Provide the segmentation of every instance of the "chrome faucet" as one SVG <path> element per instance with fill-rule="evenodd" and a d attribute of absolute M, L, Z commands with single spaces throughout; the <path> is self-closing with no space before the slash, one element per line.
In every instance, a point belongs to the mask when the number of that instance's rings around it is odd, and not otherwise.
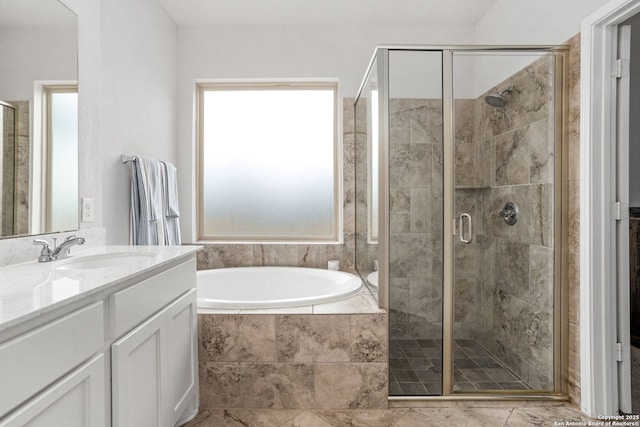
<path fill-rule="evenodd" d="M 53 237 L 54 245 L 53 249 L 50 248 L 49 244 L 46 240 L 36 239 L 33 242 L 34 245 L 40 245 L 43 247 L 37 261 L 42 262 L 48 262 L 66 258 L 70 256 L 70 247 L 74 245 L 80 245 L 84 244 L 86 240 L 81 237 L 77 237 L 74 235 L 69 235 L 58 247 L 56 244 L 57 239 Z"/>

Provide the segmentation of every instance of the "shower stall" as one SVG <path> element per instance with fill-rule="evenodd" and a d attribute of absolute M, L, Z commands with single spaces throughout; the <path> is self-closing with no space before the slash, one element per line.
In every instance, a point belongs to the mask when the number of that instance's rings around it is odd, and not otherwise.
<path fill-rule="evenodd" d="M 552 397 L 566 394 L 562 357 L 566 334 L 563 295 L 566 255 L 566 192 L 564 136 L 566 48 L 558 47 L 447 47 L 391 46 L 377 48 L 355 101 L 356 141 L 356 268 L 389 314 L 389 394 L 400 399 L 419 396 Z"/>

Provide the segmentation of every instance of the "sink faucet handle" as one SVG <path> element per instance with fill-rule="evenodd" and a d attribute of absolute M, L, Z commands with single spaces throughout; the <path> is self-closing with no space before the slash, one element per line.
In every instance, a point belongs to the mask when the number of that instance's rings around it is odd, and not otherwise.
<path fill-rule="evenodd" d="M 42 245 L 43 247 L 43 251 L 49 249 L 49 244 L 46 240 L 38 239 L 34 239 L 33 242 L 34 245 Z"/>
<path fill-rule="evenodd" d="M 46 261 L 50 260 L 52 254 L 52 250 L 50 249 L 49 244 L 46 240 L 38 239 L 34 239 L 33 242 L 34 245 L 41 245 L 42 249 L 40 254 L 39 261 Z"/>

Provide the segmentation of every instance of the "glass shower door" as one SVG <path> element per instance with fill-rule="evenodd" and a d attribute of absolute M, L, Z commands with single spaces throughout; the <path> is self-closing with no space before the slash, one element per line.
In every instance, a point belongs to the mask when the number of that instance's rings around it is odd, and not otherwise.
<path fill-rule="evenodd" d="M 556 65 L 560 58 L 551 53 L 519 53 L 515 55 L 504 52 L 455 52 L 453 56 L 454 217 L 455 221 L 453 295 L 454 339 L 453 348 L 453 392 L 484 392 L 551 391 L 554 387 L 554 259 L 558 236 L 554 235 L 557 164 L 560 153 L 556 153 L 556 103 Z"/>
<path fill-rule="evenodd" d="M 389 220 L 388 226 L 389 268 L 390 375 L 390 394 L 405 396 L 442 395 L 443 259 L 443 106 L 442 83 L 442 51 L 390 50 L 388 58 L 388 150 L 388 154 Z"/>

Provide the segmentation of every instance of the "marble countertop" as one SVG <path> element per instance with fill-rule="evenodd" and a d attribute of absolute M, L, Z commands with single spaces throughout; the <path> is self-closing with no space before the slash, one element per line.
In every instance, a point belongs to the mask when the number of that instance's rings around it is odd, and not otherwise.
<path fill-rule="evenodd" d="M 4 330 L 23 322 L 95 293 L 104 291 L 113 286 L 149 272 L 158 267 L 195 253 L 203 247 L 195 246 L 104 246 L 83 250 L 79 247 L 72 248 L 73 257 L 53 262 L 40 263 L 36 260 L 4 267 L 0 267 L 0 331 Z M 147 256 L 132 257 L 132 262 L 123 261 L 107 268 L 94 268 L 83 270 L 64 270 L 59 267 L 84 257 L 106 254 L 116 255 L 126 253 L 137 254 L 146 254 Z"/>

